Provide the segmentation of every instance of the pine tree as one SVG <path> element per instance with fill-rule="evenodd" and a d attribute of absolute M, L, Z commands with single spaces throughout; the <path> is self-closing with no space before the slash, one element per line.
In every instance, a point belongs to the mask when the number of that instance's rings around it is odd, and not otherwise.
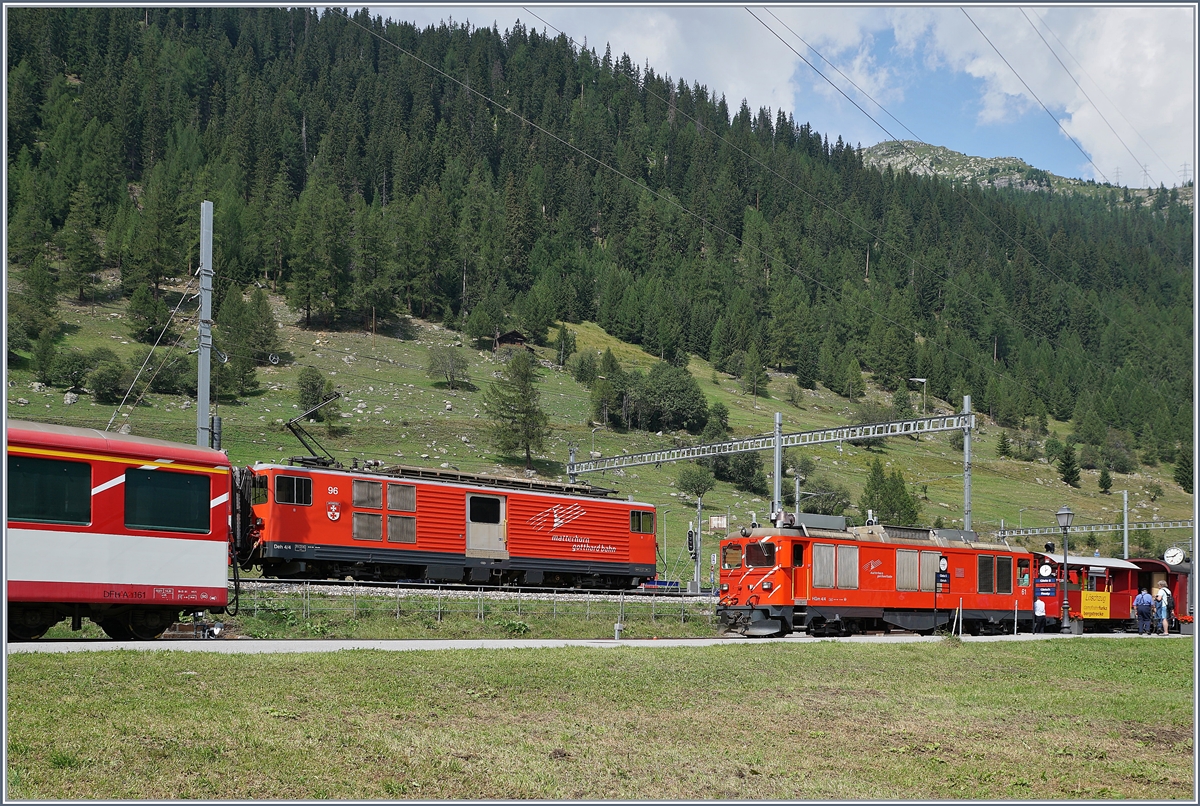
<path fill-rule="evenodd" d="M 503 453 L 524 452 L 526 470 L 533 470 L 532 453 L 541 451 L 550 432 L 547 416 L 540 406 L 535 365 L 528 351 L 520 350 L 512 357 L 503 371 L 500 379 L 487 389 L 484 402 L 487 415 L 492 419 L 491 438 L 496 448 Z"/>
<path fill-rule="evenodd" d="M 1112 486 L 1112 478 L 1108 468 L 1105 466 L 1101 468 L 1098 480 L 1099 491 L 1104 494 L 1109 494 Z"/>
<path fill-rule="evenodd" d="M 297 381 L 297 400 L 301 413 L 310 410 L 321 402 L 324 388 L 324 378 L 321 372 L 313 367 L 304 367 L 300 371 Z M 316 419 L 321 419 L 322 411 L 317 411 Z"/>
<path fill-rule="evenodd" d="M 1080 486 L 1080 470 L 1076 461 L 1074 447 L 1069 441 L 1063 447 L 1059 460 L 1059 470 L 1062 481 L 1070 486 L 1077 488 Z"/>
<path fill-rule="evenodd" d="M 1176 455 L 1176 462 L 1173 475 L 1174 480 L 1187 494 L 1192 494 L 1194 489 L 1193 466 L 1193 448 L 1190 436 L 1182 441 Z"/>
<path fill-rule="evenodd" d="M 860 365 L 856 357 L 851 356 L 845 368 L 844 375 L 844 390 L 843 394 L 853 401 L 855 397 L 864 393 L 865 389 L 865 383 Z"/>
<path fill-rule="evenodd" d="M 1011 456 L 1011 444 L 1006 430 L 1002 430 L 998 438 L 996 451 L 999 458 L 1007 458 Z"/>

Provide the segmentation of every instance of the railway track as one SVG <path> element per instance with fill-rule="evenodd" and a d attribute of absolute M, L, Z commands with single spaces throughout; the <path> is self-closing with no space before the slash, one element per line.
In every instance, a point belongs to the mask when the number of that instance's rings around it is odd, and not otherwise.
<path fill-rule="evenodd" d="M 383 598 L 430 596 L 446 598 L 512 600 L 532 600 L 585 601 L 656 598 L 677 601 L 711 601 L 715 598 L 711 591 L 692 594 L 676 590 L 641 589 L 611 590 L 568 588 L 517 588 L 501 586 L 404 582 L 399 583 L 345 580 L 267 580 L 242 578 L 239 583 L 243 591 L 309 594 L 336 596 L 373 596 Z"/>

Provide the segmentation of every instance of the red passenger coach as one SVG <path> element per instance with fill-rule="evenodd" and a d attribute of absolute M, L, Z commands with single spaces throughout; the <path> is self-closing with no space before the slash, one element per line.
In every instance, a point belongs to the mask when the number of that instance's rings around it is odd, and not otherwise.
<path fill-rule="evenodd" d="M 655 511 L 652 505 L 611 499 L 590 487 L 403 467 L 375 471 L 305 466 L 256 464 L 239 485 L 251 501 L 251 521 L 238 541 L 237 555 L 243 567 L 261 566 L 264 576 L 299 579 L 420 580 L 537 586 L 631 588 L 656 575 Z"/>
<path fill-rule="evenodd" d="M 220 451 L 166 441 L 64 426 L 9 420 L 7 424 L 7 527 L 5 541 L 7 577 L 7 624 L 10 639 L 27 640 L 39 637 L 59 620 L 70 617 L 76 630 L 84 616 L 99 624 L 111 638 L 154 639 L 177 620 L 182 610 L 219 610 L 227 604 L 230 529 L 230 462 Z"/>

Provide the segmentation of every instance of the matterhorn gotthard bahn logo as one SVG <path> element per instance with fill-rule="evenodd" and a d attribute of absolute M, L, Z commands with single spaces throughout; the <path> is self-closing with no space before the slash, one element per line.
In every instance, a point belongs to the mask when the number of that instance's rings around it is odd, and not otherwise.
<path fill-rule="evenodd" d="M 331 521 L 335 521 L 339 520 L 341 512 L 341 506 L 339 502 L 327 502 L 327 513 L 328 517 Z"/>

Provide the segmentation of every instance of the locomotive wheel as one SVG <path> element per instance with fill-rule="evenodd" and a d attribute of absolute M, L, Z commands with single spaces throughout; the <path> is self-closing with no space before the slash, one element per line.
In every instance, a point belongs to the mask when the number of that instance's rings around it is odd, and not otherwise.
<path fill-rule="evenodd" d="M 105 620 L 99 624 L 106 634 L 114 640 L 155 640 L 177 620 L 178 612 L 171 610 L 134 610 Z"/>
<path fill-rule="evenodd" d="M 127 618 L 132 637 L 136 640 L 155 640 L 175 622 L 179 615 L 177 611 L 169 610 L 132 610 Z"/>
<path fill-rule="evenodd" d="M 46 607 L 28 606 L 24 607 L 9 607 L 7 614 L 7 629 L 9 641 L 31 641 L 41 638 L 49 628 L 53 626 L 60 620 L 54 612 Z"/>

